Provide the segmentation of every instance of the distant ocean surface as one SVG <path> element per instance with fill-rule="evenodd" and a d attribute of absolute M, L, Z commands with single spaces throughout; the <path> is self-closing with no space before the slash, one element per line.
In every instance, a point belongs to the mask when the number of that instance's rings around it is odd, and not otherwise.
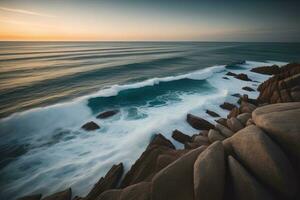
<path fill-rule="evenodd" d="M 176 128 L 190 135 L 198 132 L 185 123 L 185 117 L 188 112 L 201 116 L 213 121 L 204 111 L 207 109 L 213 110 L 224 116 L 228 113 L 217 106 L 225 101 L 233 102 L 237 100 L 231 94 L 240 92 L 256 98 L 258 92 L 241 91 L 242 86 L 258 87 L 259 82 L 267 80 L 268 76 L 248 72 L 251 67 L 278 64 L 300 61 L 300 43 L 243 43 L 199 42 L 0 42 L 0 199 L 14 199 L 20 196 L 33 193 L 49 194 L 71 186 L 75 195 L 85 195 L 98 180 L 102 176 L 106 173 L 113 164 L 124 162 L 126 171 L 144 150 L 153 134 L 160 132 L 170 139 L 171 133 Z M 230 80 L 222 79 L 227 71 L 238 73 L 247 73 L 249 77 L 258 82 L 245 82 L 229 77 Z M 106 120 L 96 119 L 97 114 L 110 109 L 119 109 L 120 113 Z M 99 124 L 101 129 L 89 133 L 79 128 L 85 123 L 92 120 Z M 183 146 L 173 141 L 178 148 Z"/>

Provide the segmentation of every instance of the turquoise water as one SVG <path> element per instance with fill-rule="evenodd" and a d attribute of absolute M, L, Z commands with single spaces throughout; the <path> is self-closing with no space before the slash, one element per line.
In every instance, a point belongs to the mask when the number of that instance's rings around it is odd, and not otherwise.
<path fill-rule="evenodd" d="M 260 83 L 240 81 L 231 77 L 229 81 L 222 78 L 226 72 L 247 73 L 250 78 L 259 82 L 264 81 L 268 76 L 252 73 L 248 70 L 256 66 L 278 64 L 300 60 L 300 45 L 279 43 L 218 43 L 184 42 L 180 43 L 170 42 L 83 42 L 79 43 L 67 42 L 0 42 L 0 49 L 0 162 L 0 199 L 13 199 L 22 195 L 40 192 L 48 194 L 71 186 L 75 195 L 84 195 L 101 176 L 114 164 L 123 162 L 127 170 L 145 148 L 152 134 L 161 132 L 169 139 L 173 129 L 179 129 L 190 135 L 198 132 L 185 123 L 186 113 L 193 113 L 213 121 L 211 117 L 205 114 L 205 109 L 210 109 L 226 117 L 226 112 L 217 106 L 225 101 L 233 102 L 237 100 L 230 95 L 238 92 L 247 94 L 251 97 L 256 97 L 258 92 L 248 92 L 240 89 L 244 86 L 256 87 Z M 97 114 L 108 109 L 120 109 L 117 115 L 105 120 L 96 119 Z M 91 119 L 100 125 L 101 129 L 91 132 L 81 130 L 80 126 Z M 183 146 L 173 141 L 179 149 Z"/>

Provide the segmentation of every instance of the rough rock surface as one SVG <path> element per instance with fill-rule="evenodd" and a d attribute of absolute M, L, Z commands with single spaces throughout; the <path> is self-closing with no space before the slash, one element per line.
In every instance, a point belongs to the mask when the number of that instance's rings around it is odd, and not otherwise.
<path fill-rule="evenodd" d="M 111 189 L 115 189 L 123 173 L 123 164 L 121 163 L 117 165 L 113 165 L 111 169 L 109 170 L 105 176 L 105 177 L 100 178 L 100 180 L 96 183 L 92 189 L 85 198 L 85 200 L 93 200 L 97 197 L 102 193 L 107 190 Z"/>

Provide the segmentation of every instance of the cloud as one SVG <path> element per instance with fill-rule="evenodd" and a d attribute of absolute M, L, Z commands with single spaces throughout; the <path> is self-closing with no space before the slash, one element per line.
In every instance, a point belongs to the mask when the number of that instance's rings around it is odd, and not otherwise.
<path fill-rule="evenodd" d="M 19 9 L 10 8 L 4 7 L 0 7 L 0 10 L 8 12 L 18 13 L 28 15 L 39 16 L 43 17 L 47 17 L 52 18 L 56 16 L 54 16 L 40 13 L 27 10 Z"/>

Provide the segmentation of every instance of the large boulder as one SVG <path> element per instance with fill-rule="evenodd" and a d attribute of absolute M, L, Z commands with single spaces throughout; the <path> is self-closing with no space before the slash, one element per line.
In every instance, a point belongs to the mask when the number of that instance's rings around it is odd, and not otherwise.
<path fill-rule="evenodd" d="M 215 127 L 214 126 L 214 125 L 209 122 L 206 120 L 202 118 L 195 116 L 191 114 L 188 114 L 186 119 L 189 124 L 194 128 L 200 130 L 208 130 Z"/>
<path fill-rule="evenodd" d="M 71 188 L 69 188 L 63 191 L 58 192 L 48 196 L 45 197 L 41 200 L 71 200 L 72 193 Z"/>
<path fill-rule="evenodd" d="M 261 107 L 256 109 L 252 114 L 255 124 L 265 130 L 271 138 L 275 140 L 282 148 L 286 152 L 290 159 L 296 163 L 298 170 L 300 167 L 300 107 L 300 102 L 293 103 L 286 103 L 274 104 Z"/>
<path fill-rule="evenodd" d="M 191 142 L 192 140 L 192 138 L 188 135 L 187 135 L 176 129 L 176 130 L 173 131 L 172 136 L 173 139 L 183 144 L 187 142 Z"/>
<path fill-rule="evenodd" d="M 94 122 L 92 121 L 85 123 L 81 128 L 87 131 L 92 131 L 100 128 L 100 126 Z"/>
<path fill-rule="evenodd" d="M 195 200 L 222 200 L 224 191 L 225 179 L 225 161 L 224 150 L 223 146 L 221 142 L 217 141 L 209 146 L 207 149 L 200 154 L 194 164 L 194 190 Z"/>
<path fill-rule="evenodd" d="M 111 169 L 109 170 L 105 176 L 105 177 L 100 178 L 100 180 L 96 183 L 92 189 L 85 198 L 85 200 L 93 200 L 106 190 L 115 189 L 123 173 L 123 164 L 121 163 L 117 165 L 113 165 Z"/>
<path fill-rule="evenodd" d="M 247 171 L 240 163 L 231 156 L 229 156 L 228 159 L 228 165 L 230 177 L 230 182 L 232 183 L 233 189 L 233 195 L 235 199 L 244 200 L 263 200 L 274 199 L 266 189 L 248 172 Z"/>
<path fill-rule="evenodd" d="M 269 75 L 274 75 L 280 73 L 280 69 L 279 66 L 275 65 L 271 65 L 273 66 L 263 66 L 254 68 L 253 67 L 250 71 L 262 74 Z"/>
<path fill-rule="evenodd" d="M 230 130 L 230 129 L 225 126 L 222 125 L 218 123 L 216 123 L 216 126 L 215 126 L 218 131 L 219 129 L 219 131 L 223 136 L 227 137 L 231 137 L 234 133 L 234 132 Z"/>
<path fill-rule="evenodd" d="M 193 179 L 193 166 L 195 161 L 200 153 L 204 151 L 207 148 L 204 146 L 199 147 L 199 148 L 192 150 L 169 165 L 156 174 L 153 178 L 152 183 L 152 200 L 194 200 Z"/>
<path fill-rule="evenodd" d="M 108 110 L 110 111 L 106 111 L 99 114 L 96 118 L 103 119 L 109 118 L 110 117 L 118 113 L 120 111 L 118 110 Z"/>
<path fill-rule="evenodd" d="M 137 184 L 129 186 L 123 189 L 119 197 L 119 200 L 151 200 L 151 182 L 142 182 Z"/>
<path fill-rule="evenodd" d="M 237 117 L 238 120 L 245 126 L 248 120 L 251 118 L 251 114 L 249 113 L 242 113 L 243 114 L 239 114 Z"/>
<path fill-rule="evenodd" d="M 278 146 L 270 139 L 266 133 L 256 126 L 250 125 L 236 133 L 235 135 L 228 139 L 234 153 L 239 161 L 260 181 L 264 184 L 271 188 L 275 191 L 282 195 L 282 198 L 290 198 L 295 197 L 299 186 L 295 171 L 288 159 Z"/>

